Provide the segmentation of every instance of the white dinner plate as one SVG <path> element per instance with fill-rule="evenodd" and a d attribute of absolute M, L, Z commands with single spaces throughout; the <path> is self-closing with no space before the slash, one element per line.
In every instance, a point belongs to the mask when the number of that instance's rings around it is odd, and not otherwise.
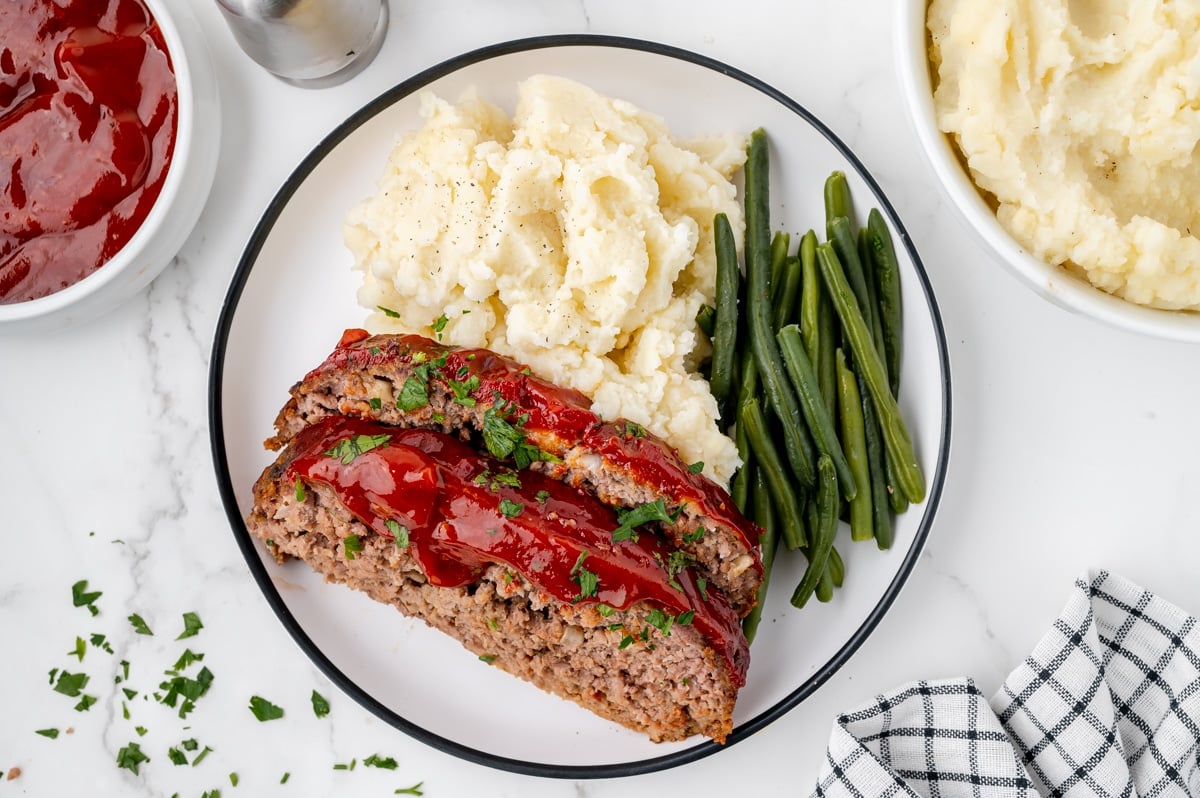
<path fill-rule="evenodd" d="M 829 130 L 795 101 L 748 75 L 705 57 L 656 44 L 610 37 L 559 36 L 505 43 L 462 55 L 405 81 L 355 113 L 316 147 L 283 185 L 249 241 L 222 308 L 210 374 L 210 421 L 215 467 L 233 532 L 266 599 L 303 651 L 346 693 L 392 725 L 442 750 L 490 766 L 544 776 L 578 778 L 630 775 L 679 765 L 720 751 L 722 747 L 700 738 L 660 745 L 481 663 L 455 642 L 346 587 L 326 583 L 301 562 L 278 566 L 248 534 L 242 520 L 251 508 L 251 485 L 273 457 L 261 447 L 291 385 L 330 353 L 344 328 L 362 326 L 367 312 L 356 304 L 357 273 L 341 238 L 345 212 L 371 194 L 397 136 L 419 125 L 418 93 L 426 87 L 451 100 L 473 85 L 485 97 L 512 111 L 518 81 L 537 73 L 563 75 L 662 115 L 678 137 L 764 127 L 771 141 L 772 219 L 796 233 L 811 227 L 823 229 L 823 182 L 835 168 L 847 173 L 858 215 L 878 206 L 892 227 L 902 271 L 904 327 L 904 373 L 900 398 L 929 487 L 927 499 L 897 519 L 894 548 L 882 553 L 871 543 L 852 544 L 843 528 L 838 546 L 846 561 L 846 582 L 828 605 L 813 601 L 801 612 L 787 602 L 803 570 L 803 556 L 782 557 L 776 566 L 746 685 L 740 695 L 728 747 L 737 744 L 799 704 L 852 656 L 894 601 L 920 554 L 939 500 L 949 453 L 950 389 L 947 350 L 937 308 L 926 274 L 891 204 L 852 153 Z"/>

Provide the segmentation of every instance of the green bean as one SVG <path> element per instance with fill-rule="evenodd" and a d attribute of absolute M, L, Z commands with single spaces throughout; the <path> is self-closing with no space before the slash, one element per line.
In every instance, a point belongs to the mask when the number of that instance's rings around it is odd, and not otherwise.
<path fill-rule="evenodd" d="M 790 551 L 804 547 L 806 541 L 800 499 L 793 487 L 785 467 L 767 430 L 767 424 L 757 398 L 752 398 L 739 408 L 738 424 L 746 428 L 747 441 L 774 499 L 780 518 L 780 537 Z"/>
<path fill-rule="evenodd" d="M 869 304 L 872 309 L 872 330 L 875 347 L 886 367 L 887 363 L 883 335 L 882 324 L 879 318 L 879 296 L 875 266 L 869 250 L 868 230 L 864 227 L 859 230 L 857 238 L 857 247 L 859 260 L 863 270 Z"/>
<path fill-rule="evenodd" d="M 856 365 L 864 380 L 873 401 L 888 454 L 895 464 L 898 486 L 910 501 L 917 503 L 923 500 L 925 493 L 924 477 L 915 456 L 910 438 L 896 401 L 889 388 L 885 367 L 874 347 L 869 330 L 847 282 L 836 254 L 829 243 L 818 245 L 817 252 L 822 278 L 830 296 L 855 359 Z"/>
<path fill-rule="evenodd" d="M 822 285 L 816 260 L 817 236 L 810 230 L 802 237 L 799 249 L 802 275 L 801 306 L 801 333 L 810 362 L 813 366 L 825 405 L 831 417 L 836 413 L 836 372 L 833 358 L 835 333 L 831 308 Z"/>
<path fill-rule="evenodd" d="M 828 455 L 822 454 L 818 459 L 818 484 L 816 502 L 816 527 L 812 530 L 813 540 L 808 552 L 809 561 L 805 571 L 791 598 L 791 603 L 798 608 L 802 608 L 818 584 L 825 569 L 827 559 L 837 531 L 837 516 L 840 503 L 838 492 L 837 476 L 832 461 Z"/>
<path fill-rule="evenodd" d="M 754 464 L 746 437 L 744 428 L 740 425 L 736 425 L 734 437 L 738 454 L 742 464 L 735 473 L 731 481 L 730 490 L 731 497 L 739 512 L 746 513 L 749 499 L 750 489 L 753 480 Z"/>
<path fill-rule="evenodd" d="M 819 578 L 814 594 L 818 600 L 823 603 L 828 603 L 833 600 L 834 586 L 828 565 L 822 572 Z"/>
<path fill-rule="evenodd" d="M 827 567 L 831 575 L 835 587 L 840 588 L 843 586 L 845 575 L 845 564 L 836 547 L 831 548 Z"/>
<path fill-rule="evenodd" d="M 868 540 L 874 538 L 874 522 L 869 465 L 866 438 L 866 424 L 862 409 L 863 405 L 855 374 L 846 365 L 842 350 L 838 349 L 836 353 L 839 404 L 842 438 L 848 462 L 860 487 L 855 497 L 849 501 L 849 518 L 851 539 L 855 541 Z"/>
<path fill-rule="evenodd" d="M 830 229 L 830 221 L 836 217 L 854 218 L 851 196 L 845 173 L 839 170 L 831 173 L 825 181 L 824 190 L 824 201 L 827 226 L 826 231 L 827 238 L 832 239 L 833 235 Z"/>
<path fill-rule="evenodd" d="M 703 304 L 696 313 L 695 320 L 697 324 L 705 335 L 711 338 L 715 331 L 715 327 L 716 311 L 714 307 L 707 304 Z"/>
<path fill-rule="evenodd" d="M 864 269 L 858 255 L 857 244 L 849 219 L 845 217 L 835 217 L 830 223 L 833 234 L 830 241 L 843 267 L 844 271 L 874 342 L 875 314 Z"/>
<path fill-rule="evenodd" d="M 783 267 L 790 245 L 790 234 L 778 230 L 771 238 L 770 249 L 770 278 L 769 289 L 773 295 L 780 282 Z"/>
<path fill-rule="evenodd" d="M 773 329 L 778 330 L 788 323 L 794 313 L 801 282 L 801 266 L 797 256 L 789 256 L 785 259 L 781 272 L 781 278 L 773 293 L 772 308 Z"/>
<path fill-rule="evenodd" d="M 873 534 L 880 550 L 890 549 L 893 539 L 887 481 L 886 454 L 881 438 L 881 434 L 873 403 L 863 383 L 862 374 L 856 374 L 860 395 L 862 409 L 870 483 L 873 526 Z"/>
<path fill-rule="evenodd" d="M 718 213 L 714 220 L 716 248 L 716 316 L 714 330 L 710 335 L 713 340 L 713 349 L 710 388 L 719 406 L 724 406 L 730 394 L 734 373 L 734 360 L 737 344 L 738 316 L 737 310 L 740 274 L 733 232 L 727 217 L 724 213 Z"/>
<path fill-rule="evenodd" d="M 803 424 L 798 401 L 787 382 L 781 357 L 772 334 L 768 281 L 769 277 L 770 233 L 767 141 L 764 131 L 760 128 L 751 133 L 744 170 L 746 237 L 745 244 L 748 292 L 749 339 L 769 405 L 781 422 L 787 458 L 796 479 L 804 486 L 815 486 L 813 445 Z"/>
<path fill-rule="evenodd" d="M 752 519 L 764 530 L 760 540 L 763 569 L 763 578 L 757 592 L 755 605 L 742 621 L 742 628 L 748 644 L 753 642 L 762 614 L 769 585 L 769 579 L 778 545 L 778 521 L 771 502 L 771 496 L 760 471 L 756 473 L 750 493 L 752 502 L 750 511 Z"/>
<path fill-rule="evenodd" d="M 869 212 L 867 229 L 869 247 L 875 267 L 878 292 L 880 325 L 883 333 L 884 357 L 888 370 L 889 382 L 893 395 L 898 397 L 902 348 L 902 316 L 900 274 L 893 242 L 886 222 L 877 208 Z"/>
<path fill-rule="evenodd" d="M 799 329 L 796 325 L 787 325 L 776 335 L 785 366 L 795 388 L 809 428 L 819 452 L 830 457 L 835 468 L 843 496 L 848 500 L 854 498 L 857 490 L 856 480 L 845 457 L 833 420 L 828 412 L 822 397 L 815 373 L 805 351 Z"/>

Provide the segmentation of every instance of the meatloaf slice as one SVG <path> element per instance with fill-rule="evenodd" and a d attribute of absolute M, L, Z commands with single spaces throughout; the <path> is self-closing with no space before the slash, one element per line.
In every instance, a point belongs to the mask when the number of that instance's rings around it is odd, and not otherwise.
<path fill-rule="evenodd" d="M 585 527 L 603 527 L 588 520 L 612 511 L 589 496 L 543 476 L 524 472 L 520 488 L 485 484 L 505 470 L 499 462 L 460 457 L 427 482 L 454 493 L 424 521 L 425 498 L 419 477 L 391 469 L 397 485 L 403 481 L 407 510 L 393 510 L 390 518 L 363 517 L 345 488 L 349 484 L 379 486 L 379 467 L 366 453 L 328 444 L 345 429 L 345 441 L 369 440 L 382 451 L 389 436 L 370 434 L 386 427 L 356 428 L 343 419 L 328 419 L 306 430 L 266 469 L 254 487 L 255 504 L 246 522 L 251 534 L 266 542 L 277 561 L 298 557 L 330 580 L 355 588 L 455 638 L 484 661 L 658 741 L 675 741 L 700 733 L 722 743 L 731 730 L 733 706 L 748 665 L 748 651 L 734 612 L 715 591 L 702 595 L 686 570 L 670 577 L 673 602 L 689 597 L 696 609 L 695 618 L 668 613 L 648 599 L 617 607 L 594 600 L 608 596 L 601 590 L 588 600 L 564 600 L 553 593 L 551 568 L 535 564 L 524 574 L 475 550 L 462 561 L 478 565 L 463 584 L 440 586 L 433 582 L 446 579 L 440 565 L 431 565 L 429 552 L 452 539 L 446 519 L 458 511 L 474 525 L 503 523 L 499 516 L 483 523 L 478 508 L 462 512 L 468 485 L 495 492 L 502 507 L 546 505 L 528 526 L 539 529 L 562 515 L 561 528 L 571 530 L 573 545 L 588 546 L 593 556 L 580 555 L 575 565 L 629 549 L 644 560 L 662 549 L 656 541 L 614 543 L 587 537 Z M 423 450 L 452 450 L 456 441 L 438 433 L 419 432 L 432 440 L 414 440 L 411 431 L 403 443 Z M 373 492 L 368 506 L 381 513 L 388 500 Z M 480 539 L 490 541 L 510 532 L 488 528 Z M 401 530 L 392 518 L 404 516 L 403 539 L 387 533 Z M 570 493 L 578 493 L 580 509 L 572 515 Z M 608 572 L 595 565 L 602 589 Z M 558 492 L 550 500 L 544 498 L 556 484 Z M 532 562 L 545 563 L 542 552 Z"/>
<path fill-rule="evenodd" d="M 662 535 L 694 560 L 703 578 L 723 593 L 739 615 L 746 615 L 754 605 L 762 576 L 758 528 L 738 511 L 726 491 L 700 473 L 694 473 L 665 442 L 630 421 L 603 421 L 590 410 L 590 399 L 576 391 L 563 389 L 534 376 L 529 368 L 484 349 L 456 349 L 417 335 L 371 335 L 361 330 L 348 330 L 332 354 L 291 389 L 291 398 L 275 420 L 276 434 L 265 445 L 276 450 L 307 425 L 330 414 L 371 418 L 395 426 L 431 428 L 477 440 L 496 455 L 511 458 L 518 467 L 533 467 L 570 484 L 588 488 L 603 502 L 617 507 L 636 508 L 661 502 L 670 519 L 659 524 Z"/>

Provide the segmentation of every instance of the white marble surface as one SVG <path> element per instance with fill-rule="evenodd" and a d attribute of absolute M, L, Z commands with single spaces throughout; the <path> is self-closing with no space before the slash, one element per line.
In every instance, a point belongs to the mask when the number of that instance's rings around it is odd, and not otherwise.
<path fill-rule="evenodd" d="M 1200 533 L 1196 348 L 1133 336 L 1052 308 L 989 260 L 946 207 L 907 125 L 894 72 L 891 8 L 880 0 L 820 4 L 761 0 L 734 14 L 728 4 L 621 0 L 392 2 L 391 30 L 378 58 L 350 83 L 317 92 L 290 87 L 269 76 L 239 52 L 211 0 L 175 0 L 193 4 L 217 64 L 225 123 L 217 182 L 198 227 L 173 265 L 146 291 L 112 314 L 86 326 L 48 335 L 0 338 L 1 517 L 7 552 L 0 559 L 0 776 L 19 767 L 19 777 L 0 781 L 0 795 L 196 796 L 216 787 L 225 795 L 387 795 L 420 781 L 427 796 L 555 796 L 808 794 L 835 715 L 877 692 L 915 678 L 969 675 L 991 693 L 1055 617 L 1074 578 L 1090 566 L 1109 567 L 1192 611 L 1200 611 Z M 574 783 L 511 775 L 456 760 L 393 730 L 330 686 L 281 629 L 251 579 L 226 523 L 212 470 L 206 414 L 208 364 L 217 315 L 242 247 L 266 203 L 299 160 L 341 119 L 392 84 L 440 60 L 487 43 L 538 34 L 589 31 L 658 40 L 716 57 L 766 80 L 810 108 L 855 150 L 904 218 L 932 280 L 948 335 L 954 382 L 953 455 L 941 509 L 922 561 L 890 613 L 851 661 L 807 702 L 751 739 L 697 763 L 642 777 Z M 216 681 L 186 721 L 141 695 L 127 702 L 132 719 L 122 718 L 119 659 L 131 662 L 128 687 L 151 692 L 186 644 L 203 653 Z M 99 702 L 86 713 L 46 684 L 51 667 L 86 672 Z M 173 767 L 165 750 L 189 737 L 215 749 L 198 767 Z M 286 707 L 284 720 L 260 725 L 244 707 L 255 693 Z M 114 765 L 117 751 L 133 739 L 152 759 L 137 776 Z M 82 578 L 102 594 L 97 617 L 71 605 L 71 584 Z M 89 649 L 81 664 L 68 654 L 77 635 L 106 634 L 116 654 Z M 174 641 L 185 611 L 197 612 L 206 626 L 193 640 Z M 307 703 L 314 688 L 330 698 L 332 714 L 318 721 Z M 394 771 L 365 768 L 360 761 L 372 752 L 398 760 Z M 140 612 L 156 635 L 136 636 L 125 618 Z M 33 733 L 49 726 L 74 731 L 51 740 Z M 332 768 L 359 759 L 352 773 Z"/>

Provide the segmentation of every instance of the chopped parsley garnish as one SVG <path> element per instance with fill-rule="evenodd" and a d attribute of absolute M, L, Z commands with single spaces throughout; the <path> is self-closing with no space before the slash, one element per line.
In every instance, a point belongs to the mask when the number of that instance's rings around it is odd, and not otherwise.
<path fill-rule="evenodd" d="M 397 547 L 401 548 L 405 548 L 409 546 L 409 531 L 407 527 L 399 524 L 398 522 L 392 519 L 385 520 L 385 525 L 392 534 Z"/>
<path fill-rule="evenodd" d="M 444 312 L 431 324 L 431 328 L 436 334 L 438 340 L 442 340 L 442 334 L 448 321 L 448 318 Z"/>
<path fill-rule="evenodd" d="M 67 652 L 67 656 L 77 656 L 81 663 L 86 652 L 86 642 L 80 637 L 76 637 L 76 640 L 74 650 Z"/>
<path fill-rule="evenodd" d="M 491 654 L 485 654 L 479 656 L 479 660 L 489 664 L 495 661 L 497 655 Z"/>
<path fill-rule="evenodd" d="M 80 701 L 74 706 L 74 710 L 78 712 L 87 711 L 96 703 L 98 697 L 88 694 L 84 694 L 80 697 Z"/>
<path fill-rule="evenodd" d="M 491 617 L 487 617 L 487 623 L 490 629 L 494 631 L 499 631 L 500 626 L 496 619 Z"/>
<path fill-rule="evenodd" d="M 196 767 L 206 756 L 214 750 L 206 745 L 194 759 L 191 764 L 192 767 Z"/>
<path fill-rule="evenodd" d="M 424 794 L 421 788 L 424 782 L 418 782 L 418 783 L 407 788 L 399 788 L 394 791 L 394 795 L 406 795 L 423 796 Z"/>
<path fill-rule="evenodd" d="M 57 680 L 53 687 L 54 691 L 70 697 L 79 697 L 90 678 L 87 674 L 83 673 L 73 674 L 64 670 L 57 674 Z"/>
<path fill-rule="evenodd" d="M 363 765 L 366 766 L 389 770 L 395 770 L 398 765 L 396 760 L 391 757 L 381 757 L 375 753 L 363 759 Z"/>
<path fill-rule="evenodd" d="M 633 637 L 629 635 L 625 635 L 620 642 L 618 648 L 621 649 L 627 648 L 627 647 L 635 642 Z"/>
<path fill-rule="evenodd" d="M 706 532 L 705 527 L 699 527 L 692 532 L 683 534 L 682 539 L 686 542 L 696 542 L 703 538 Z"/>
<path fill-rule="evenodd" d="M 141 751 L 139 744 L 135 742 L 130 742 L 119 750 L 116 759 L 117 767 L 130 770 L 136 775 L 138 774 L 139 766 L 143 763 L 151 761 L 149 757 Z"/>
<path fill-rule="evenodd" d="M 597 595 L 599 580 L 598 575 L 582 567 L 588 555 L 587 550 L 582 550 L 569 575 L 580 587 L 580 594 L 572 600 L 577 601 Z"/>
<path fill-rule="evenodd" d="M 696 586 L 703 600 L 708 601 L 709 599 L 707 591 L 707 580 L 701 576 L 695 579 Z"/>
<path fill-rule="evenodd" d="M 192 612 L 183 613 L 184 628 L 182 632 L 177 636 L 176 640 L 180 640 L 196 636 L 203 627 L 203 624 L 197 614 Z"/>
<path fill-rule="evenodd" d="M 170 747 L 167 752 L 167 756 L 172 763 L 177 766 L 184 766 L 188 764 L 187 756 L 184 752 L 174 747 Z"/>
<path fill-rule="evenodd" d="M 149 731 L 143 726 L 135 726 L 135 731 L 139 737 L 144 737 Z"/>
<path fill-rule="evenodd" d="M 102 591 L 87 592 L 88 580 L 80 580 L 72 586 L 73 605 L 76 607 L 86 606 L 93 617 L 99 614 L 99 610 L 95 605 L 95 601 L 102 595 Z"/>
<path fill-rule="evenodd" d="M 478 375 L 473 375 L 464 381 L 456 380 L 451 380 L 447 382 L 453 393 L 455 402 L 465 407 L 474 407 L 477 403 L 476 399 L 471 394 L 480 387 L 480 379 Z"/>
<path fill-rule="evenodd" d="M 168 674 L 172 674 L 181 672 L 191 665 L 204 659 L 204 654 L 191 651 L 191 649 L 185 649 L 178 659 L 174 664 Z M 128 695 L 131 691 L 135 696 L 137 692 L 126 689 L 127 696 L 132 699 L 133 695 Z"/>
<path fill-rule="evenodd" d="M 347 465 L 362 454 L 387 443 L 391 437 L 388 433 L 378 435 L 357 435 L 340 441 L 324 453 L 327 456 L 340 460 L 342 464 Z"/>
<path fill-rule="evenodd" d="M 528 442 L 523 430 L 526 417 L 519 418 L 515 424 L 506 419 L 504 405 L 498 405 L 485 411 L 483 425 L 483 439 L 489 453 L 498 459 L 512 457 L 518 469 L 523 469 L 537 461 L 559 462 L 559 458 L 544 451 Z"/>
<path fill-rule="evenodd" d="M 122 688 L 123 693 L 127 699 L 131 700 L 136 697 L 139 691 L 129 688 Z"/>
<path fill-rule="evenodd" d="M 617 432 L 629 438 L 644 438 L 647 433 L 646 429 L 641 425 L 631 421 L 625 421 L 623 425 L 619 424 L 616 427 Z"/>
<path fill-rule="evenodd" d="M 152 636 L 153 632 L 143 618 L 138 613 L 134 613 L 128 616 L 128 620 L 137 634 Z"/>
<path fill-rule="evenodd" d="M 524 509 L 524 504 L 512 501 L 506 498 L 502 498 L 499 504 L 500 511 L 505 517 L 514 518 L 520 515 Z"/>
<path fill-rule="evenodd" d="M 228 775 L 232 786 L 236 787 L 238 785 L 239 779 L 237 772 L 232 772 Z"/>
<path fill-rule="evenodd" d="M 612 607 L 603 603 L 598 603 L 595 609 L 600 616 L 606 618 L 612 615 L 616 610 Z"/>
<path fill-rule="evenodd" d="M 381 305 L 377 305 L 377 309 L 385 314 L 389 318 L 400 318 L 400 314 L 396 311 L 392 309 L 385 307 Z"/>
<path fill-rule="evenodd" d="M 675 621 L 676 625 L 690 625 L 694 619 L 695 611 L 690 609 L 677 615 Z"/>
<path fill-rule="evenodd" d="M 59 735 L 59 730 L 56 728 L 47 728 L 47 729 L 36 730 L 36 734 L 52 739 L 56 739 Z"/>
<path fill-rule="evenodd" d="M 294 485 L 294 492 L 296 501 L 302 503 L 306 501 L 306 492 L 304 484 L 300 478 L 296 477 Z"/>
<path fill-rule="evenodd" d="M 155 694 L 156 699 L 162 704 L 174 708 L 179 704 L 178 716 L 183 719 L 195 708 L 195 701 L 206 694 L 214 678 L 210 670 L 203 666 L 194 678 L 178 675 L 159 684 L 160 689 L 165 690 L 164 694 Z M 179 702 L 180 697 L 183 701 Z"/>
<path fill-rule="evenodd" d="M 112 654 L 114 652 L 111 646 L 108 642 L 104 634 L 94 633 L 89 638 L 92 645 L 97 648 L 101 649 L 107 653 Z"/>
<path fill-rule="evenodd" d="M 643 524 L 655 521 L 670 523 L 675 520 L 667 510 L 664 501 L 661 497 L 654 502 L 646 503 L 629 509 L 617 508 L 617 514 L 620 525 L 612 532 L 612 538 L 614 542 L 629 540 L 636 542 L 638 538 L 635 528 Z"/>
<path fill-rule="evenodd" d="M 279 784 L 286 784 L 290 777 L 290 772 L 284 772 L 280 780 Z"/>
<path fill-rule="evenodd" d="M 374 410 L 380 410 L 382 407 L 382 399 L 379 397 L 371 397 L 369 400 L 370 407 Z"/>
<path fill-rule="evenodd" d="M 318 718 L 326 717 L 330 712 L 330 706 L 327 699 L 314 689 L 311 696 L 311 702 L 314 715 Z"/>
<path fill-rule="evenodd" d="M 402 411 L 409 412 L 426 406 L 429 402 L 428 395 L 427 381 L 419 377 L 415 372 L 409 375 L 396 398 L 396 406 Z"/>
<path fill-rule="evenodd" d="M 544 504 L 550 497 L 549 491 L 543 489 L 538 491 L 535 495 L 536 501 L 540 504 Z"/>
<path fill-rule="evenodd" d="M 249 705 L 249 709 L 259 722 L 264 722 L 284 717 L 284 710 L 265 699 L 259 696 L 255 695 L 250 698 Z"/>
<path fill-rule="evenodd" d="M 362 552 L 362 544 L 360 538 L 356 535 L 348 535 L 343 541 L 345 556 L 347 560 L 355 560 L 356 554 Z"/>
<path fill-rule="evenodd" d="M 671 628 L 675 621 L 675 616 L 669 613 L 665 613 L 660 609 L 656 607 L 647 612 L 646 622 L 660 631 L 665 636 L 669 636 Z"/>
<path fill-rule="evenodd" d="M 702 472 L 705 465 L 703 461 L 697 461 L 688 465 L 688 471 L 692 474 L 698 474 Z"/>
<path fill-rule="evenodd" d="M 333 769 L 336 770 L 353 771 L 357 764 L 357 759 L 355 758 L 348 763 L 340 763 L 334 764 Z"/>

